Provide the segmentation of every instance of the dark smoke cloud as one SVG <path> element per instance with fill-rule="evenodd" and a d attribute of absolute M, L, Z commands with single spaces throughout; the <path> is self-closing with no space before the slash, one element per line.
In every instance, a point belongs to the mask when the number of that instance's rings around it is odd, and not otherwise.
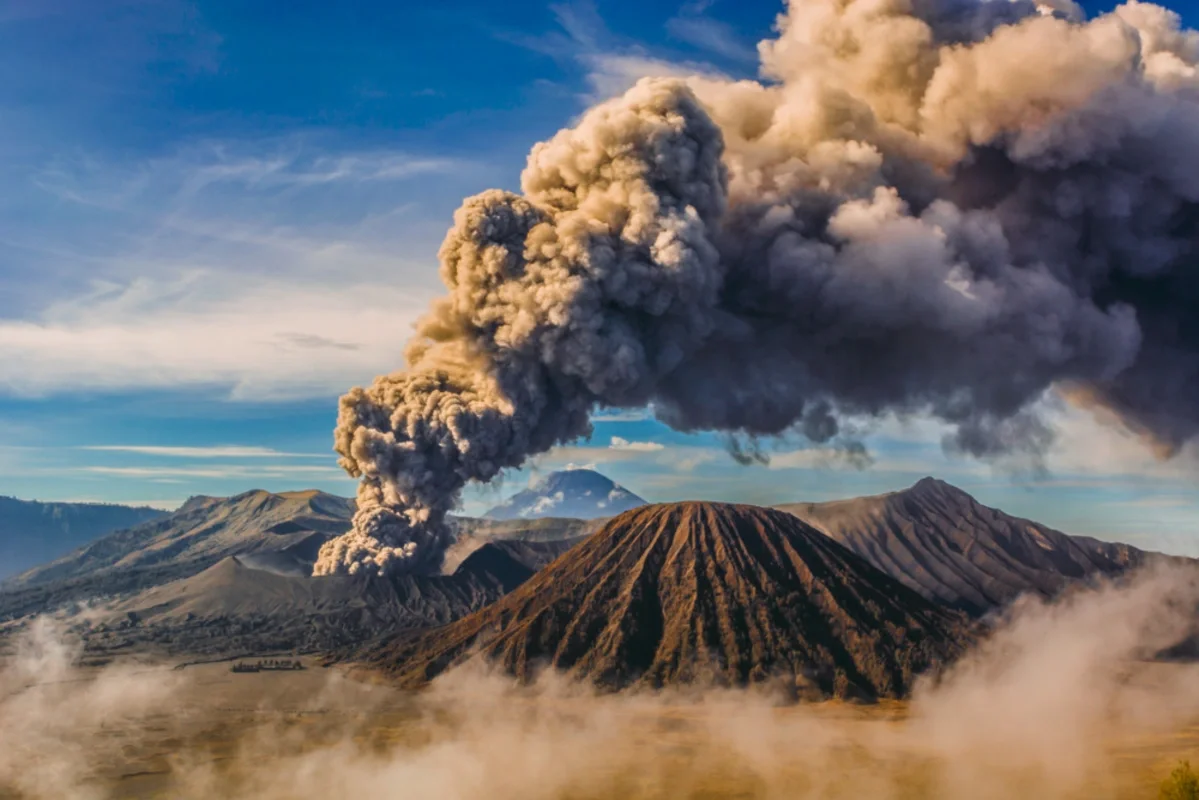
<path fill-rule="evenodd" d="M 983 457 L 1045 450 L 1053 436 L 1031 407 L 1047 390 L 1060 387 L 1123 420 L 1168 455 L 1194 436 L 1199 425 L 1199 267 L 1199 38 L 1162 7 L 1134 2 L 1088 22 L 1070 0 L 1045 5 L 924 0 L 803 0 L 779 18 L 779 38 L 760 46 L 767 83 L 647 79 L 533 150 L 518 195 L 493 190 L 465 201 L 440 253 L 448 293 L 423 320 L 404 369 L 343 397 L 335 443 L 344 467 L 361 481 L 354 530 L 324 549 L 316 572 L 425 568 L 438 560 L 448 535 L 443 520 L 463 487 L 588 432 L 592 409 L 653 403 L 659 418 L 678 429 L 734 431 L 746 440 L 796 431 L 816 442 L 843 442 L 845 418 L 923 412 L 951 424 L 948 448 Z"/>

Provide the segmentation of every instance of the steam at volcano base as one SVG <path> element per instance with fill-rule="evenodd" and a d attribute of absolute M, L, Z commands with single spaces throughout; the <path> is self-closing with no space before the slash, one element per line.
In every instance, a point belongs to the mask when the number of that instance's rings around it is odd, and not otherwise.
<path fill-rule="evenodd" d="M 924 412 L 952 425 L 948 447 L 980 457 L 1044 450 L 1053 435 L 1030 406 L 1054 386 L 1112 413 L 1169 455 L 1195 435 L 1199 422 L 1199 265 L 1199 38 L 1165 8 L 1133 1 L 1089 22 L 1070 0 L 1039 8 L 1030 3 L 939 0 L 802 0 L 779 19 L 779 39 L 761 44 L 763 81 L 646 79 L 532 150 L 519 194 L 493 190 L 464 201 L 440 251 L 441 275 L 450 293 L 431 308 L 408 349 L 406 368 L 343 396 L 335 439 L 342 466 L 361 481 L 353 530 L 323 547 L 316 574 L 422 569 L 437 565 L 449 536 L 445 519 L 467 481 L 488 481 L 502 470 L 588 432 L 593 408 L 654 405 L 660 419 L 681 430 L 714 429 L 768 436 L 793 429 L 818 442 L 838 439 L 843 417 Z"/>

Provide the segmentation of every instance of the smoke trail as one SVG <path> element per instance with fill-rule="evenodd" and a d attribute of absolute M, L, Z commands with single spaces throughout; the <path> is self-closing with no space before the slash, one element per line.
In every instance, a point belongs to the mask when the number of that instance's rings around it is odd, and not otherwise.
<path fill-rule="evenodd" d="M 980 457 L 1045 450 L 1053 433 L 1030 408 L 1051 387 L 1112 412 L 1169 455 L 1197 433 L 1199 385 L 1199 270 L 1193 266 L 1199 231 L 1199 37 L 1164 8 L 1134 1 L 1089 22 L 1069 0 L 1055 7 L 948 0 L 803 0 L 779 18 L 779 38 L 760 46 L 767 83 L 648 79 L 532 150 L 519 195 L 492 190 L 464 202 L 439 254 L 448 294 L 425 318 L 407 354 L 407 368 L 343 397 L 335 441 L 343 466 L 361 481 L 353 531 L 323 549 L 316 573 L 426 569 L 439 560 L 448 536 L 443 519 L 463 487 L 588 432 L 591 409 L 654 403 L 659 418 L 680 430 L 713 429 L 763 437 L 793 429 L 818 442 L 836 439 L 844 417 L 926 412 L 954 427 L 948 447 Z"/>

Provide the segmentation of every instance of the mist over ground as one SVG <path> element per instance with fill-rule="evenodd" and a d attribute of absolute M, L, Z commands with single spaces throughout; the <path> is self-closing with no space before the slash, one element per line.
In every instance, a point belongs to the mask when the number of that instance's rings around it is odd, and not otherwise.
<path fill-rule="evenodd" d="M 772 693 L 696 687 L 685 692 L 601 695 L 555 674 L 523 688 L 473 662 L 437 681 L 424 693 L 408 694 L 332 669 L 277 675 L 232 676 L 224 664 L 178 669 L 132 664 L 80 669 L 64 623 L 43 618 L 26 629 L 0 671 L 0 797 L 96 799 L 115 797 L 245 798 L 434 797 L 454 800 L 728 796 L 752 798 L 1002 798 L 1143 797 L 1187 748 L 1199 747 L 1199 665 L 1144 660 L 1192 632 L 1199 595 L 1199 572 L 1168 566 L 1050 601 L 1017 602 L 984 643 L 940 678 L 920 685 L 909 703 L 787 705 Z"/>

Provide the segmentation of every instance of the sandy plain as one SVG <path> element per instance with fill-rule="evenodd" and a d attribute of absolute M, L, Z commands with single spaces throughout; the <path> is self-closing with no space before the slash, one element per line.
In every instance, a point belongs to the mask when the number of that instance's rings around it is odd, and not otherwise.
<path fill-rule="evenodd" d="M 607 798 L 847 798 L 864 796 L 913 800 L 977 797 L 1153 798 L 1161 780 L 1179 760 L 1199 756 L 1199 719 L 1178 720 L 1167 729 L 1103 732 L 1074 752 L 1045 757 L 946 747 L 914 718 L 908 703 L 784 705 L 763 696 L 731 692 L 691 697 L 598 698 L 558 684 L 519 692 L 493 676 L 453 675 L 429 692 L 415 694 L 309 660 L 302 671 L 235 674 L 227 662 L 185 666 L 132 662 L 10 681 L 0 707 L 8 747 L 0 760 L 0 798 L 141 798 L 258 797 L 532 798 L 584 800 Z M 1140 686 L 1171 685 L 1189 665 L 1138 665 L 1134 682 Z"/>

